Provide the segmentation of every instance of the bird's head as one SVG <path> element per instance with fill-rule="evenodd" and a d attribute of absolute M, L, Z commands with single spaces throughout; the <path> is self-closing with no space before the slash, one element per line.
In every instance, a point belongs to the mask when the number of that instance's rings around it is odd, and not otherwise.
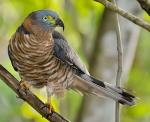
<path fill-rule="evenodd" d="M 54 27 L 62 27 L 64 31 L 64 24 L 62 20 L 61 20 L 56 12 L 49 10 L 37 10 L 39 11 L 35 11 L 29 14 L 27 18 L 25 20 L 23 24 L 23 25 L 27 31 L 34 31 L 38 29 L 45 31 L 49 31 L 48 30 L 52 31 L 56 28 Z"/>

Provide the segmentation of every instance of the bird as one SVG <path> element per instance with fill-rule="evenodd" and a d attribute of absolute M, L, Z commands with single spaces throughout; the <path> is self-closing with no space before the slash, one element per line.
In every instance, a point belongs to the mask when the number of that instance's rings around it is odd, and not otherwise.
<path fill-rule="evenodd" d="M 14 33 L 9 41 L 8 48 L 8 54 L 12 64 L 13 68 L 18 72 L 21 79 L 20 83 L 20 87 L 25 89 L 30 87 L 30 86 L 34 87 L 38 89 L 46 87 L 47 99 L 47 103 L 49 106 L 49 113 L 53 108 L 51 102 L 51 96 L 54 95 L 59 97 L 63 97 L 66 90 L 72 90 L 86 94 L 90 94 L 95 95 L 98 97 L 105 96 L 114 100 L 122 104 L 131 106 L 135 104 L 135 96 L 127 92 L 123 89 L 115 86 L 106 82 L 97 79 L 90 75 L 85 65 L 80 58 L 76 52 L 71 46 L 62 34 L 55 29 L 60 26 L 64 31 L 64 23 L 57 13 L 51 10 L 37 10 L 32 12 L 25 18 L 23 22 L 17 29 L 15 33 Z"/>

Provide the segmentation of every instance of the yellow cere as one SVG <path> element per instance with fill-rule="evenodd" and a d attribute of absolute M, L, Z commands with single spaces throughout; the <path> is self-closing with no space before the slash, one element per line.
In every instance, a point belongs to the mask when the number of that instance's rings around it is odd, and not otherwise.
<path fill-rule="evenodd" d="M 55 26 L 56 22 L 55 19 L 51 16 L 47 16 L 48 20 L 52 23 L 50 24 L 54 24 Z"/>
<path fill-rule="evenodd" d="M 49 16 L 47 16 L 48 20 L 51 20 L 49 21 L 54 20 L 53 17 Z"/>

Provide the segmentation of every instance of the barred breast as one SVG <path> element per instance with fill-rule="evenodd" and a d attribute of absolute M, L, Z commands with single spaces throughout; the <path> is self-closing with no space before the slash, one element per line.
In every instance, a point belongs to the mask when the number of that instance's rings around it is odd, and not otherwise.
<path fill-rule="evenodd" d="M 41 38 L 36 37 L 33 35 L 26 34 L 20 33 L 16 33 L 12 38 L 9 43 L 9 47 L 8 48 L 11 53 L 11 57 L 13 61 L 15 64 L 14 65 L 16 66 L 20 76 L 22 80 L 27 81 L 33 85 L 33 86 L 38 88 L 42 87 L 48 83 L 46 82 L 52 82 L 56 85 L 60 87 L 66 88 L 68 84 L 68 81 L 71 81 L 73 72 L 72 68 L 58 59 L 53 55 L 53 47 L 54 42 L 52 37 L 49 33 L 49 36 L 44 36 Z"/>

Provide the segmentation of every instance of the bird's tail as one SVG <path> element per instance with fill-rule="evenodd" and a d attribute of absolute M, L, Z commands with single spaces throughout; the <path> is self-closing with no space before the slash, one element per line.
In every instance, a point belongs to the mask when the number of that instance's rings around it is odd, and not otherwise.
<path fill-rule="evenodd" d="M 114 86 L 105 82 L 100 81 L 82 72 L 79 73 L 78 72 L 76 76 L 75 74 L 75 82 L 73 82 L 72 87 L 73 89 L 78 90 L 82 92 L 84 92 L 96 95 L 97 96 L 101 97 L 102 95 L 113 99 L 113 100 L 117 101 L 122 104 L 130 105 L 130 106 L 135 104 L 135 96 L 132 95 L 126 92 L 122 89 Z"/>

